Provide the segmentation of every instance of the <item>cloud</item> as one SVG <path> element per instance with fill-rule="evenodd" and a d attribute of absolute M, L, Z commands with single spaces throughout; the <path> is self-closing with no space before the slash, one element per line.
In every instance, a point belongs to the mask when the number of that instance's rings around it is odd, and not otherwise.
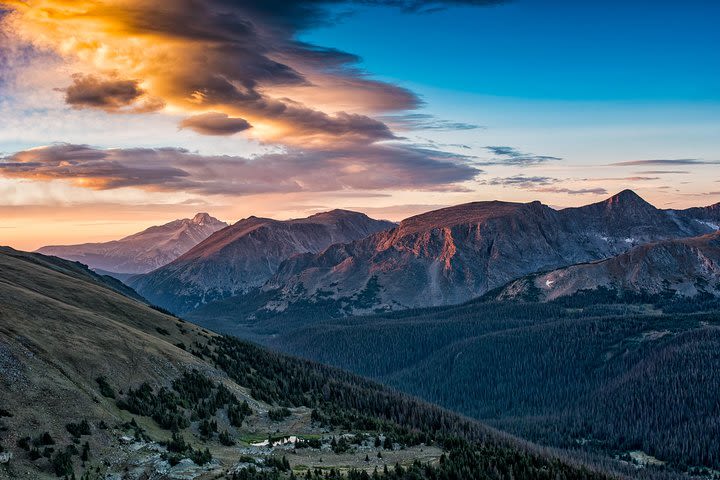
<path fill-rule="evenodd" d="M 608 193 L 606 189 L 598 187 L 594 188 L 578 188 L 578 189 L 554 186 L 564 180 L 556 178 L 543 176 L 526 176 L 521 174 L 509 177 L 499 177 L 482 181 L 481 184 L 507 186 L 535 192 L 550 193 L 563 193 L 573 195 L 595 194 L 604 195 Z"/>
<path fill-rule="evenodd" d="M 533 190 L 537 192 L 550 193 L 563 193 L 571 195 L 584 195 L 588 194 L 599 195 L 608 195 L 608 191 L 604 188 L 599 187 L 591 188 L 583 188 L 577 189 L 557 187 L 544 187 Z"/>
<path fill-rule="evenodd" d="M 195 115 L 182 120 L 179 125 L 180 129 L 188 128 L 198 133 L 205 135 L 215 135 L 222 136 L 231 135 L 251 128 L 250 123 L 241 118 L 232 118 L 225 114 L 216 112 L 210 112 L 203 114 Z"/>
<path fill-rule="evenodd" d="M 185 0 L 170 2 L 149 2 L 142 0 L 99 2 L 91 0 L 28 0 L 9 3 L 10 13 L 1 17 L 0 32 L 11 35 L 14 42 L 63 59 L 69 70 L 79 72 L 65 90 L 68 105 L 78 108 L 97 108 L 108 112 L 155 111 L 166 105 L 169 111 L 194 115 L 215 112 L 246 120 L 255 127 L 247 132 L 259 140 L 295 146 L 325 146 L 332 142 L 369 143 L 396 138 L 386 124 L 372 117 L 375 113 L 412 110 L 422 103 L 415 93 L 391 83 L 373 79 L 357 66 L 360 58 L 350 53 L 297 40 L 302 31 L 331 21 L 335 6 L 342 4 L 394 7 L 407 12 L 424 12 L 455 5 L 481 6 L 498 3 L 491 0 L 451 0 L 424 2 L 412 0 Z M 201 133 L 216 134 L 214 129 L 200 129 Z M 112 78 L 120 71 L 125 78 Z"/>
<path fill-rule="evenodd" d="M 534 165 L 554 161 L 562 160 L 562 158 L 553 156 L 541 155 L 537 155 L 530 153 L 523 153 L 512 147 L 506 146 L 486 146 L 485 149 L 489 151 L 497 157 L 501 157 L 488 161 L 477 162 L 478 165 L 500 165 L 523 166 Z"/>
<path fill-rule="evenodd" d="M 432 115 L 416 113 L 409 113 L 411 114 L 382 116 L 380 119 L 394 127 L 400 130 L 425 130 L 448 131 L 455 131 L 481 129 L 485 127 L 469 123 L 461 122 L 456 122 L 440 119 Z"/>
<path fill-rule="evenodd" d="M 108 190 L 126 187 L 133 187 L 148 191 L 181 191 L 199 194 L 249 195 L 265 193 L 316 192 L 356 190 L 382 190 L 386 189 L 455 191 L 463 189 L 457 184 L 474 178 L 481 172 L 469 164 L 466 157 L 399 144 L 363 145 L 333 149 L 307 151 L 291 150 L 249 158 L 237 156 L 206 156 L 176 148 L 99 149 L 84 145 L 58 144 L 23 151 L 0 159 L 0 176 L 41 181 L 64 180 L 81 187 L 96 190 Z"/>
<path fill-rule="evenodd" d="M 690 171 L 674 170 L 649 170 L 647 171 L 641 171 L 637 172 L 637 174 L 642 175 L 653 175 L 674 174 L 688 174 L 692 173 Z"/>
<path fill-rule="evenodd" d="M 111 112 L 123 112 L 142 113 L 159 110 L 164 107 L 163 101 L 148 98 L 145 91 L 139 85 L 138 80 L 123 80 L 114 78 L 102 79 L 92 75 L 76 74 L 72 76 L 73 82 L 71 86 L 60 90 L 65 93 L 65 100 L 67 104 L 75 108 L 96 108 Z"/>
<path fill-rule="evenodd" d="M 560 181 L 559 179 L 543 176 L 531 176 L 529 177 L 521 174 L 509 177 L 498 177 L 483 181 L 482 183 L 488 185 L 493 185 L 510 186 L 525 189 L 534 189 L 541 185 L 549 185 Z"/>
<path fill-rule="evenodd" d="M 638 160 L 613 163 L 609 165 L 614 166 L 644 166 L 642 165 L 666 166 L 679 165 L 677 166 L 688 165 L 697 165 L 720 164 L 720 161 L 709 161 L 698 159 L 686 158 L 688 159 L 658 159 Z"/>
<path fill-rule="evenodd" d="M 636 176 L 630 176 L 626 177 L 602 177 L 590 179 L 591 178 L 583 178 L 582 181 L 591 181 L 589 180 L 598 181 L 621 181 L 625 182 L 632 181 L 649 181 L 660 180 L 660 177 Z"/>

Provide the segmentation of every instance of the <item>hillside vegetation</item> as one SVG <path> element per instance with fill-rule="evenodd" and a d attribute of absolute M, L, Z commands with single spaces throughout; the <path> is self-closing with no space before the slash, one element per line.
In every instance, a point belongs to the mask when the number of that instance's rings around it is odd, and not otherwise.
<path fill-rule="evenodd" d="M 382 478 L 594 479 L 609 478 L 564 454 L 542 450 L 500 434 L 486 426 L 336 369 L 276 354 L 233 338 L 218 336 L 124 296 L 77 264 L 2 248 L 0 262 L 0 477 L 11 478 L 294 478 Z"/>

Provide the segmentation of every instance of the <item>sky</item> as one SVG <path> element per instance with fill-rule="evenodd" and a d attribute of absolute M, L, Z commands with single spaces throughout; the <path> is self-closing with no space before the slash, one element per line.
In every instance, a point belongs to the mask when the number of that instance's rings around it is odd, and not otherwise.
<path fill-rule="evenodd" d="M 596 202 L 629 187 L 660 208 L 679 208 L 720 203 L 720 28 L 720 2 L 696 0 L 674 1 L 454 0 L 235 0 L 0 0 L 0 243 L 31 250 L 43 245 L 111 240 L 203 210 L 229 223 L 251 215 L 289 218 L 344 207 L 393 220 L 447 205 L 479 200 L 540 201 L 557 208 Z"/>

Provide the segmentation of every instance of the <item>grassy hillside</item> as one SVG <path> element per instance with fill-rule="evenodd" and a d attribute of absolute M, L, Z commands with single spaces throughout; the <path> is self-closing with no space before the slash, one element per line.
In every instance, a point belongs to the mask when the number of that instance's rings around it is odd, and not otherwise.
<path fill-rule="evenodd" d="M 0 252 L 0 478 L 265 478 L 376 478 L 601 479 L 608 475 L 590 471 L 579 459 L 519 442 L 478 423 L 332 368 L 276 354 L 235 339 L 215 335 L 118 293 L 111 284 L 73 263 L 5 249 Z"/>

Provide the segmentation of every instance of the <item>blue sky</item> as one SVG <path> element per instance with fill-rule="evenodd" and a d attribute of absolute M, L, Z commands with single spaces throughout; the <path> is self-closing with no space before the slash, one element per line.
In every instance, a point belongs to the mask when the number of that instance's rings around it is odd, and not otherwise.
<path fill-rule="evenodd" d="M 430 14 L 410 15 L 388 8 L 353 8 L 352 13 L 333 25 L 307 32 L 303 38 L 321 45 L 329 45 L 361 55 L 367 70 L 389 79 L 456 91 L 491 96 L 531 99 L 659 102 L 720 101 L 720 27 L 720 2 L 691 0 L 683 2 L 655 1 L 622 1 L 589 2 L 518 0 L 486 8 L 458 7 Z"/>

